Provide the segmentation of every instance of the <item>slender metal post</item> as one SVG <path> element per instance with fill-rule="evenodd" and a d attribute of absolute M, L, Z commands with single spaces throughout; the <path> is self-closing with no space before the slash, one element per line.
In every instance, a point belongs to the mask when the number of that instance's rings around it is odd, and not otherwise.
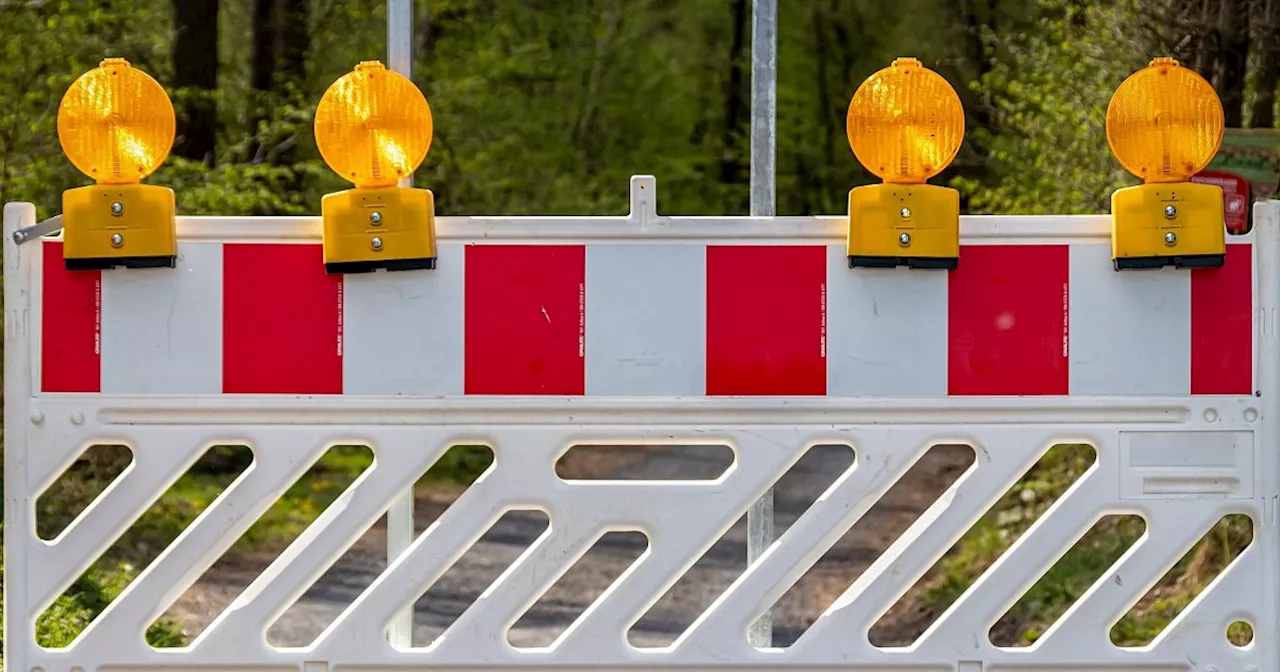
<path fill-rule="evenodd" d="M 753 0 L 750 157 L 750 216 L 771 217 L 775 215 L 776 105 L 777 54 L 777 0 Z M 753 564 L 774 541 L 774 493 L 771 489 L 747 511 L 747 545 L 748 565 Z M 758 647 L 772 647 L 772 614 L 767 611 L 749 629 L 749 642 Z"/>
<path fill-rule="evenodd" d="M 387 8 L 388 43 L 388 68 L 408 78 L 412 79 L 413 50 L 413 0 L 389 0 Z M 387 555 L 389 564 L 409 547 L 414 537 L 414 499 L 413 486 L 410 486 L 393 500 L 387 512 Z M 413 623 L 413 606 L 411 604 L 393 618 L 389 625 L 388 638 L 392 646 L 411 647 Z M 399 181 L 400 187 L 412 186 L 412 174 Z"/>
<path fill-rule="evenodd" d="M 776 112 L 777 48 L 777 0 L 753 0 L 750 156 L 750 216 L 771 217 L 775 215 Z"/>

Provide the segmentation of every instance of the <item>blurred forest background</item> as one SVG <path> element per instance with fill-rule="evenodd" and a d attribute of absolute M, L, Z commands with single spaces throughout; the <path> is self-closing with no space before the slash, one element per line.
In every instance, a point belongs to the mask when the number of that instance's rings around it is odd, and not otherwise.
<path fill-rule="evenodd" d="M 960 188 L 967 213 L 1106 212 L 1110 190 L 1134 181 L 1109 154 L 1103 131 L 1104 110 L 1116 85 L 1155 56 L 1172 55 L 1209 78 L 1223 99 L 1228 127 L 1273 128 L 1280 63 L 1280 0 L 783 0 L 779 1 L 778 211 L 781 215 L 842 213 L 849 188 L 873 180 L 851 155 L 844 131 L 848 101 L 861 80 L 898 56 L 912 55 L 944 75 L 961 94 L 967 114 L 965 146 L 951 168 L 934 180 Z M 415 9 L 414 79 L 426 94 L 435 116 L 435 140 L 415 183 L 434 190 L 440 214 L 614 214 L 626 211 L 627 177 L 651 172 L 659 179 L 662 212 L 673 214 L 746 214 L 748 199 L 750 0 L 418 0 Z M 123 56 L 158 79 L 174 97 L 180 131 L 170 159 L 150 181 L 175 188 L 181 212 L 193 214 L 317 214 L 321 195 L 345 185 L 325 167 L 314 145 L 310 116 L 327 85 L 362 60 L 386 59 L 385 1 L 370 0 L 0 0 L 4 41 L 0 69 L 0 201 L 27 200 L 39 204 L 41 218 L 58 213 L 60 191 L 86 182 L 61 155 L 55 133 L 57 103 L 71 81 L 106 56 Z"/>
<path fill-rule="evenodd" d="M 778 214 L 839 214 L 851 187 L 873 181 L 852 156 L 844 134 L 847 103 L 862 79 L 899 56 L 914 56 L 949 79 L 967 109 L 966 141 L 956 162 L 934 181 L 958 187 L 967 213 L 1105 213 L 1111 190 L 1134 182 L 1108 152 L 1103 118 L 1110 95 L 1123 79 L 1157 55 L 1172 55 L 1209 78 L 1223 100 L 1228 128 L 1276 128 L 1276 93 L 1280 72 L 1280 0 L 779 0 Z M 439 214 L 625 214 L 628 176 L 646 172 L 659 178 L 661 212 L 671 214 L 747 214 L 751 0 L 417 0 L 413 74 L 433 109 L 436 137 L 415 184 L 434 190 Z M 108 56 L 123 56 L 167 87 L 178 111 L 179 131 L 172 155 L 150 182 L 172 186 L 186 215 L 317 215 L 322 194 L 346 187 L 319 159 L 310 124 L 315 105 L 330 83 L 362 60 L 386 59 L 385 0 L 0 0 L 0 201 L 35 201 L 43 218 L 60 212 L 60 192 L 87 182 L 61 154 L 55 132 L 58 102 L 70 82 Z M 214 448 L 39 619 L 41 645 L 66 646 L 248 463 L 245 451 Z M 909 617 L 926 624 L 973 582 L 1091 463 L 1079 450 L 1046 454 L 907 596 Z M 1012 609 L 1005 632 L 1013 643 L 1033 642 L 1143 531 L 1128 519 L 1101 522 Z M 1179 562 L 1112 632 L 1116 643 L 1148 643 L 1252 538 L 1251 525 L 1238 517 L 1226 519 Z M 237 545 L 238 551 L 279 551 L 370 464 L 368 455 L 340 451 L 319 461 Z M 38 527 L 47 539 L 63 528 L 129 464 L 127 449 L 90 451 L 37 501 Z M 468 483 L 488 464 L 465 451 L 427 472 L 431 483 Z M 168 617 L 153 624 L 148 638 L 158 646 L 181 646 L 191 634 Z M 1251 637 L 1241 626 L 1230 635 L 1241 644 Z"/>

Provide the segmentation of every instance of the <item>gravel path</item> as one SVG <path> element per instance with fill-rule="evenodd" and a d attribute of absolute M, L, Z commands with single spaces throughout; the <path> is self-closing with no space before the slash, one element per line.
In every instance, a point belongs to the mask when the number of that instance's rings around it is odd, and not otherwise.
<path fill-rule="evenodd" d="M 774 609 L 775 645 L 788 646 L 972 462 L 972 452 L 966 447 L 939 446 L 928 454 L 783 597 Z M 546 518 L 540 513 L 515 512 L 507 514 L 415 604 L 413 645 L 425 646 L 441 634 L 546 528 Z M 639 533 L 609 533 L 515 624 L 508 637 L 515 646 L 544 646 L 553 642 L 645 549 L 645 538 Z M 385 528 L 379 522 L 290 609 L 267 631 L 270 643 L 285 646 L 307 645 L 385 569 Z M 745 568 L 745 516 L 636 624 L 629 637 L 635 646 L 659 646 L 671 643 Z M 714 478 L 726 468 L 730 458 L 715 450 L 660 447 L 618 454 L 618 450 L 576 449 L 562 465 L 561 474 L 570 477 L 596 476 Z M 228 557 L 216 564 L 168 613 L 184 622 L 190 636 L 199 632 L 264 569 L 275 555 Z M 780 535 L 852 461 L 848 448 L 819 446 L 811 450 L 775 487 L 776 533 Z M 873 633 L 873 642 L 884 645 L 909 643 L 930 620 L 917 605 L 904 604 L 893 610 Z M 415 515 L 419 532 L 439 516 L 457 494 L 457 490 L 437 489 L 419 494 Z"/>

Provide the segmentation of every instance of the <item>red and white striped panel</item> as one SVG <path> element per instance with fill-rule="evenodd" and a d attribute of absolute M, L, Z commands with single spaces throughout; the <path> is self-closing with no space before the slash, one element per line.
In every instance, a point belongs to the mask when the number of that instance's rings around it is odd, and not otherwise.
<path fill-rule="evenodd" d="M 1115 273 L 1106 243 L 966 245 L 956 272 L 848 269 L 841 245 L 720 245 L 696 241 L 569 244 L 441 244 L 438 270 L 333 277 L 324 274 L 319 244 L 183 242 L 177 269 L 70 272 L 63 269 L 60 242 L 44 241 L 40 386 L 45 393 L 491 395 L 799 395 L 925 397 L 953 395 L 1245 395 L 1253 393 L 1253 244 L 1231 243 L 1225 269 Z"/>

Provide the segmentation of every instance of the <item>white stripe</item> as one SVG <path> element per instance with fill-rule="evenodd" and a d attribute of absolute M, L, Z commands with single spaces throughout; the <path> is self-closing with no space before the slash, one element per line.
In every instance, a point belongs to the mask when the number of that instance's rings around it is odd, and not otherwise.
<path fill-rule="evenodd" d="M 587 395 L 701 395 L 705 394 L 706 340 L 706 247 L 702 245 L 589 245 L 586 249 L 586 309 L 585 390 Z"/>
<path fill-rule="evenodd" d="M 217 243 L 183 243 L 179 245 L 176 269 L 113 269 L 102 272 L 102 317 L 101 388 L 104 393 L 216 394 L 222 391 L 222 300 L 223 290 L 222 245 Z"/>
<path fill-rule="evenodd" d="M 943 270 L 898 268 L 892 269 L 848 268 L 846 246 L 828 246 L 827 277 L 827 388 L 829 396 L 947 396 L 948 370 L 948 272 Z"/>
<path fill-rule="evenodd" d="M 463 391 L 464 245 L 446 244 L 438 246 L 437 269 L 351 274 L 344 276 L 343 343 L 343 370 L 344 392 L 350 394 L 439 395 L 461 395 Z"/>
<path fill-rule="evenodd" d="M 1118 272 L 1114 270 L 1109 245 L 1083 244 L 1071 246 L 1069 272 L 1069 342 L 1070 394 L 1082 395 L 1187 395 L 1190 391 L 1190 271 L 1171 269 Z"/>

